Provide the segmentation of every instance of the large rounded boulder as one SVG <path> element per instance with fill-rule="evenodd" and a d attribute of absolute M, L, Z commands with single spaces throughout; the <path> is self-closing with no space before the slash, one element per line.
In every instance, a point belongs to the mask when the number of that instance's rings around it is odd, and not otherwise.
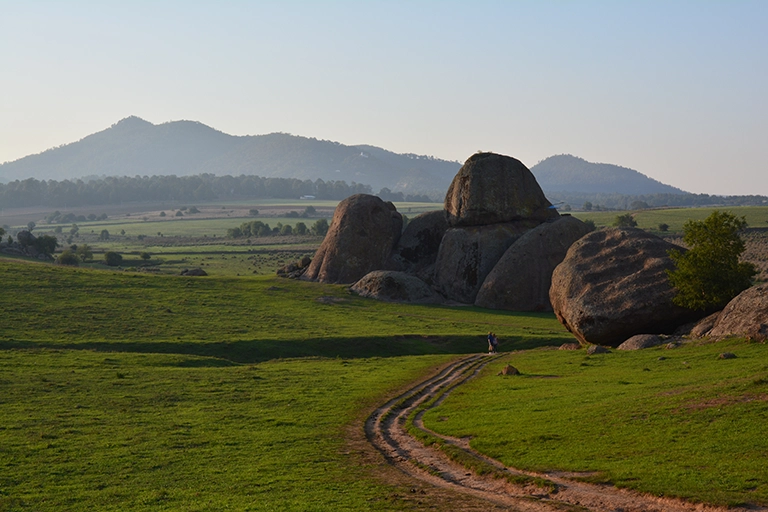
<path fill-rule="evenodd" d="M 542 224 L 524 234 L 510 246 L 485 279 L 476 297 L 475 305 L 486 308 L 516 311 L 551 311 L 549 292 L 554 268 L 563 261 L 570 246 L 591 230 L 584 222 L 570 216 L 563 216 L 553 221 Z"/>
<path fill-rule="evenodd" d="M 524 219 L 535 219 L 541 222 L 559 215 L 546 198 L 535 178 L 528 168 L 519 161 L 511 157 L 492 153 L 477 153 L 468 159 L 454 178 L 445 197 L 445 208 L 449 226 L 475 226 L 509 222 Z"/>
<path fill-rule="evenodd" d="M 449 299 L 462 303 L 473 304 L 483 282 L 504 253 L 521 235 L 537 225 L 537 221 L 520 221 L 495 225 L 453 228 L 447 230 L 442 240 L 435 265 L 434 284 L 438 291 Z"/>
<path fill-rule="evenodd" d="M 590 233 L 573 244 L 568 251 L 564 260 L 554 269 L 550 291 L 550 300 L 557 318 L 581 343 L 617 346 L 635 334 L 670 334 L 679 326 L 693 320 L 700 315 L 673 304 L 674 291 L 665 272 L 675 266 L 667 254 L 668 249 L 679 247 L 637 228 L 610 228 Z"/>
<path fill-rule="evenodd" d="M 303 278 L 328 283 L 352 284 L 371 271 L 388 268 L 391 251 L 399 239 L 402 229 L 402 218 L 391 202 L 386 202 L 375 196 L 364 194 L 356 194 L 340 202 L 335 211 L 331 225 L 325 238 L 315 255 Z"/>
<path fill-rule="evenodd" d="M 440 297 L 425 283 L 416 277 L 402 272 L 394 271 L 372 271 L 354 284 L 350 289 L 358 295 L 387 301 L 414 303 L 424 302 L 431 303 L 441 302 Z"/>
<path fill-rule="evenodd" d="M 441 241 L 448 227 L 444 210 L 439 210 L 420 214 L 412 219 L 405 228 L 393 253 L 393 258 L 399 266 L 416 272 L 435 263 L 438 253 Z"/>
<path fill-rule="evenodd" d="M 749 288 L 730 301 L 719 315 L 709 335 L 717 337 L 732 336 L 744 336 L 756 341 L 764 341 L 768 339 L 768 283 Z"/>

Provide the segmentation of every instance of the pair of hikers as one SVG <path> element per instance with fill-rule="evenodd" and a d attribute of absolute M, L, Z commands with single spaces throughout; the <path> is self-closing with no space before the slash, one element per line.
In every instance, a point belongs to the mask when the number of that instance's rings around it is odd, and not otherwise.
<path fill-rule="evenodd" d="M 488 338 L 488 344 L 489 354 L 493 354 L 497 353 L 498 345 L 498 340 L 495 334 L 489 331 L 488 335 L 487 340 Z"/>

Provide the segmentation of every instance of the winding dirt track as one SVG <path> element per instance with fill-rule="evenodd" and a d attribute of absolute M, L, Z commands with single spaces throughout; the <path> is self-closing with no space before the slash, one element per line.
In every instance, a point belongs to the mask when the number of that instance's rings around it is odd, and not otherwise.
<path fill-rule="evenodd" d="M 467 455 L 495 466 L 500 471 L 508 474 L 542 478 L 556 485 L 555 491 L 533 485 L 512 485 L 504 479 L 478 475 L 452 461 L 440 450 L 425 446 L 406 431 L 406 421 L 413 411 L 423 404 L 428 404 L 427 409 L 438 405 L 453 389 L 479 373 L 488 363 L 500 357 L 482 354 L 463 357 L 448 365 L 435 375 L 419 383 L 376 409 L 366 420 L 365 432 L 369 442 L 382 454 L 388 462 L 413 478 L 479 498 L 513 510 L 525 512 L 576 511 L 615 512 L 725 512 L 767 511 L 764 507 L 737 508 L 724 508 L 638 493 L 605 485 L 589 484 L 572 478 L 585 475 L 570 473 L 556 473 L 538 474 L 510 468 L 471 449 L 467 440 L 443 436 L 427 429 L 421 421 L 422 411 L 414 417 L 414 426 L 463 451 Z"/>

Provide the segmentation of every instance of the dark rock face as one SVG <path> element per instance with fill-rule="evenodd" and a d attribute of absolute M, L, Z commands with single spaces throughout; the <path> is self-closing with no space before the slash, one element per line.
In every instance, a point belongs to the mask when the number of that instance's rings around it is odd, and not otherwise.
<path fill-rule="evenodd" d="M 435 263 L 441 241 L 448 227 L 444 210 L 422 213 L 412 219 L 405 228 L 393 253 L 393 257 L 399 266 L 416 272 Z"/>
<path fill-rule="evenodd" d="M 637 228 L 611 228 L 590 233 L 572 245 L 562 263 L 555 268 L 550 289 L 550 300 L 556 315 L 563 325 L 583 344 L 595 344 L 616 346 L 635 334 L 671 334 L 675 328 L 700 316 L 672 303 L 674 292 L 668 281 L 665 270 L 673 268 L 673 263 L 667 255 L 667 250 L 678 247 Z"/>
<path fill-rule="evenodd" d="M 754 286 L 744 291 L 728 303 L 721 313 L 709 334 L 716 337 L 733 336 L 744 336 L 756 341 L 765 341 L 768 337 L 768 284 Z"/>
<path fill-rule="evenodd" d="M 624 350 L 628 351 L 633 350 L 638 350 L 652 347 L 660 345 L 664 343 L 664 341 L 660 336 L 656 335 L 640 334 L 631 337 L 617 347 L 617 350 Z"/>
<path fill-rule="evenodd" d="M 441 300 L 428 285 L 416 277 L 402 272 L 392 271 L 373 271 L 355 283 L 350 289 L 360 296 L 395 302 L 418 302 L 437 303 Z"/>
<path fill-rule="evenodd" d="M 452 226 L 474 226 L 501 223 L 524 219 L 534 219 L 540 222 L 559 216 L 556 210 L 550 208 L 551 204 L 545 197 L 535 178 L 525 165 L 511 157 L 490 153 L 477 153 L 468 159 L 454 178 L 446 195 L 445 202 L 448 224 Z"/>
<path fill-rule="evenodd" d="M 542 224 L 524 234 L 512 244 L 485 279 L 475 301 L 475 305 L 486 308 L 516 311 L 552 311 L 549 296 L 552 274 L 556 266 L 562 262 L 570 246 L 577 240 L 589 232 L 587 225 L 574 217 L 563 216 L 553 221 Z"/>
<path fill-rule="evenodd" d="M 358 194 L 345 199 L 337 206 L 329 231 L 303 277 L 321 282 L 351 284 L 372 270 L 387 269 L 390 265 L 390 253 L 399 239 L 402 229 L 402 218 L 392 203 L 383 201 L 374 195 Z"/>
<path fill-rule="evenodd" d="M 468 304 L 474 303 L 477 293 L 485 279 L 507 249 L 526 231 L 539 223 L 535 221 L 519 221 L 519 222 L 481 226 L 454 228 L 447 230 L 441 242 L 435 266 L 435 276 L 434 280 L 437 290 L 449 299 Z"/>

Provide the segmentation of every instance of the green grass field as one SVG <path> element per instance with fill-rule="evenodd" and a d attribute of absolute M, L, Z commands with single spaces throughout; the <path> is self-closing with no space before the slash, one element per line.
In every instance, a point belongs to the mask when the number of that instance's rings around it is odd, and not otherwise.
<path fill-rule="evenodd" d="M 161 275 L 109 269 L 99 264 L 67 268 L 0 257 L 0 274 L 5 284 L 0 303 L 4 316 L 0 329 L 0 510 L 222 510 L 333 510 L 405 510 L 419 507 L 401 496 L 409 494 L 375 479 L 375 468 L 360 468 L 345 445 L 344 432 L 368 406 L 455 355 L 484 351 L 486 331 L 498 332 L 504 352 L 557 346 L 572 339 L 551 314 L 522 314 L 472 308 L 383 303 L 352 296 L 344 287 L 273 278 L 275 268 L 314 250 L 319 240 L 272 237 L 247 242 L 197 237 L 209 227 L 238 226 L 245 218 L 157 221 L 180 232 L 141 245 L 131 236 L 90 243 L 96 251 L 119 250 L 124 256 L 123 268 L 140 265 L 139 251 L 149 251 Z M 472 435 L 474 447 L 510 465 L 540 470 L 556 468 L 599 472 L 597 479 L 650 492 L 718 503 L 768 503 L 768 447 L 762 432 L 768 416 L 768 366 L 765 346 L 738 342 L 587 357 L 584 353 L 538 350 L 516 353 L 508 360 L 524 373 L 522 378 L 496 377 L 501 363 L 487 369 L 482 377 L 461 388 L 425 418 L 430 428 L 452 435 Z M 706 218 L 712 208 L 637 212 L 639 226 L 652 228 L 665 221 L 674 232 L 689 218 Z M 768 219 L 768 208 L 729 208 L 757 228 Z M 169 274 L 201 265 L 212 277 L 186 278 Z M 607 225 L 621 212 L 590 212 L 579 215 Z M 717 352 L 737 352 L 737 360 L 718 361 Z M 101 229 L 81 226 L 82 240 Z M 113 220 L 106 227 L 112 234 L 121 221 Z"/>
<path fill-rule="evenodd" d="M 768 228 L 768 206 L 755 206 L 751 207 L 687 208 L 640 210 L 630 212 L 616 211 L 571 212 L 581 220 L 592 219 L 597 227 L 612 226 L 618 215 L 626 213 L 632 213 L 640 228 L 657 233 L 659 224 L 666 223 L 669 227 L 669 233 L 681 233 L 684 223 L 689 220 L 703 220 L 715 210 L 726 211 L 746 218 L 749 227 L 758 228 Z"/>
<path fill-rule="evenodd" d="M 592 479 L 657 495 L 675 496 L 697 501 L 729 505 L 748 503 L 768 505 L 768 437 L 764 434 L 768 418 L 768 345 L 734 341 L 693 344 L 670 350 L 663 348 L 589 356 L 583 351 L 536 350 L 513 354 L 488 366 L 481 377 L 455 390 L 441 405 L 425 413 L 425 425 L 442 434 L 471 438 L 472 447 L 511 466 L 542 472 L 557 470 L 598 473 Z M 522 376 L 504 377 L 496 374 L 508 363 L 521 370 Z M 736 353 L 737 359 L 720 360 L 717 355 L 724 352 Z"/>
<path fill-rule="evenodd" d="M 401 510 L 419 507 L 407 500 L 408 491 L 378 482 L 373 468 L 362 467 L 345 446 L 344 429 L 367 407 L 375 406 L 387 392 L 408 383 L 456 354 L 486 350 L 484 332 L 491 328 L 499 332 L 508 350 L 560 343 L 569 336 L 550 315 L 509 315 L 475 309 L 386 304 L 350 296 L 344 287 L 266 278 L 202 279 L 65 268 L 0 259 L 0 273 L 9 287 L 0 300 L 5 319 L 0 329 L 0 397 L 3 413 L 0 436 L 0 510 L 224 510 Z"/>

